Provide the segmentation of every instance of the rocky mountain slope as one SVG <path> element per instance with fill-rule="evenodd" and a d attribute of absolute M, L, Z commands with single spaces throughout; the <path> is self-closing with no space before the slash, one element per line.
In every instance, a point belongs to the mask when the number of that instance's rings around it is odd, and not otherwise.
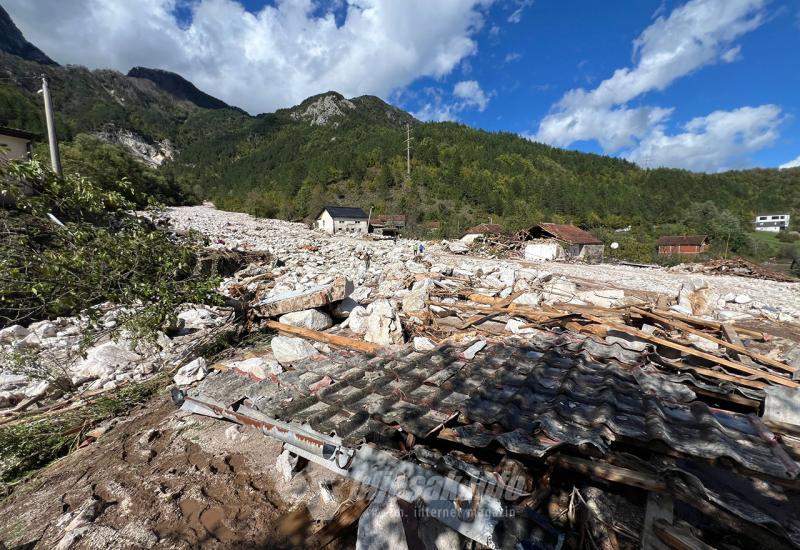
<path fill-rule="evenodd" d="M 0 50 L 20 57 L 28 60 L 48 65 L 56 65 L 57 63 L 51 59 L 38 48 L 26 40 L 4 8 L 0 5 Z"/>

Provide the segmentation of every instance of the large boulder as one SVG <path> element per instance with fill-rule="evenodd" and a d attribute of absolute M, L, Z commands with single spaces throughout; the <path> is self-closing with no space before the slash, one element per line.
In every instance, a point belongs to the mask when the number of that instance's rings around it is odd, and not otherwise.
<path fill-rule="evenodd" d="M 330 328 L 333 324 L 331 317 L 325 313 L 315 309 L 309 309 L 285 314 L 279 318 L 279 322 L 290 325 L 320 331 Z"/>
<path fill-rule="evenodd" d="M 282 364 L 287 364 L 307 358 L 317 353 L 317 350 L 308 342 L 301 338 L 282 336 L 275 336 L 270 344 L 274 355 L 277 361 Z"/>
<path fill-rule="evenodd" d="M 281 373 L 283 370 L 277 361 L 268 359 L 261 357 L 255 357 L 234 362 L 229 364 L 230 367 L 240 371 L 254 378 L 261 379 L 265 379 L 271 375 Z"/>
<path fill-rule="evenodd" d="M 382 345 L 402 344 L 404 341 L 402 325 L 399 316 L 391 304 L 388 300 L 379 300 L 369 305 L 367 309 L 368 316 L 365 340 Z"/>

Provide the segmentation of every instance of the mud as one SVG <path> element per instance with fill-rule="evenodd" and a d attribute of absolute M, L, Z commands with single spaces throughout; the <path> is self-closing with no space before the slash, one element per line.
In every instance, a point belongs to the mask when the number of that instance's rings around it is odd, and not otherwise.
<path fill-rule="evenodd" d="M 0 540 L 9 547 L 44 548 L 115 548 L 242 548 L 285 547 L 292 544 L 287 534 L 279 532 L 283 517 L 288 517 L 290 507 L 276 490 L 274 464 L 280 448 L 258 433 L 248 435 L 230 431 L 231 424 L 177 412 L 166 394 L 150 402 L 96 441 L 52 465 L 24 484 L 0 504 Z"/>

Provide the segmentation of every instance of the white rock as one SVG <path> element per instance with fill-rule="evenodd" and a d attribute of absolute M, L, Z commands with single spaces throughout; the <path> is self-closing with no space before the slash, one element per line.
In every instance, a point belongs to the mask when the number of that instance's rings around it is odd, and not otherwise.
<path fill-rule="evenodd" d="M 396 499 L 390 496 L 379 495 L 370 504 L 359 519 L 356 546 L 356 550 L 372 550 L 376 549 L 409 550 L 403 526 L 402 513 Z"/>
<path fill-rule="evenodd" d="M 316 349 L 308 342 L 301 338 L 282 336 L 277 336 L 272 339 L 271 346 L 274 355 L 277 361 L 282 364 L 287 364 L 307 358 L 316 354 Z"/>
<path fill-rule="evenodd" d="M 485 340 L 478 340 L 467 348 L 461 355 L 466 359 L 470 360 L 474 358 L 476 354 L 482 350 L 487 344 Z"/>
<path fill-rule="evenodd" d="M 256 378 L 260 379 L 264 379 L 273 374 L 278 374 L 284 371 L 277 361 L 268 359 L 261 357 L 254 357 L 242 361 L 238 361 L 230 364 L 230 366 Z"/>
<path fill-rule="evenodd" d="M 20 340 L 16 342 L 15 347 L 20 350 L 31 350 L 41 347 L 42 342 L 39 336 L 35 333 L 32 332 Z"/>
<path fill-rule="evenodd" d="M 86 358 L 79 362 L 73 369 L 73 378 L 76 382 L 90 378 L 104 379 L 115 375 L 119 371 L 132 369 L 142 359 L 140 355 L 113 342 L 106 342 L 88 350 L 86 354 Z"/>
<path fill-rule="evenodd" d="M 456 254 L 463 254 L 469 252 L 469 247 L 467 243 L 457 240 L 448 243 L 447 247 L 450 252 Z"/>
<path fill-rule="evenodd" d="M 425 273 L 428 271 L 427 267 L 423 264 L 417 262 L 409 261 L 405 263 L 405 268 L 411 273 Z"/>
<path fill-rule="evenodd" d="M 414 351 L 429 351 L 435 349 L 436 345 L 429 339 L 425 337 L 420 337 L 416 336 L 413 340 Z"/>
<path fill-rule="evenodd" d="M 713 353 L 719 351 L 719 345 L 716 343 L 705 338 L 692 334 L 687 334 L 687 340 L 692 343 L 692 345 L 702 351 L 709 352 Z"/>
<path fill-rule="evenodd" d="M 356 302 L 362 303 L 366 301 L 369 297 L 373 289 L 364 286 L 360 286 L 355 288 L 350 294 L 349 297 Z"/>
<path fill-rule="evenodd" d="M 327 329 L 334 325 L 330 315 L 315 309 L 310 309 L 290 313 L 283 315 L 279 318 L 279 322 L 298 327 L 301 327 L 313 330 L 322 331 Z"/>
<path fill-rule="evenodd" d="M 747 314 L 735 311 L 727 310 L 724 310 L 717 312 L 717 318 L 723 321 L 738 320 L 751 319 L 752 315 Z"/>
<path fill-rule="evenodd" d="M 535 292 L 527 292 L 522 294 L 516 298 L 511 302 L 514 305 L 533 306 L 537 306 L 541 303 L 542 299 L 542 294 Z"/>
<path fill-rule="evenodd" d="M 668 310 L 685 315 L 692 315 L 692 311 L 691 307 L 686 306 L 682 305 L 671 305 Z"/>
<path fill-rule="evenodd" d="M 41 338 L 49 338 L 57 336 L 58 330 L 56 326 L 52 323 L 48 321 L 41 321 L 30 325 L 29 330 L 34 333 Z"/>
<path fill-rule="evenodd" d="M 402 344 L 404 340 L 402 325 L 399 316 L 390 303 L 386 300 L 379 300 L 369 305 L 367 309 L 368 316 L 365 337 L 366 341 L 383 345 Z"/>
<path fill-rule="evenodd" d="M 357 334 L 364 334 L 367 330 L 367 320 L 369 316 L 367 309 L 360 305 L 353 308 L 348 319 L 348 326 L 351 331 Z"/>
<path fill-rule="evenodd" d="M 287 450 L 283 450 L 276 461 L 276 466 L 285 481 L 287 482 L 291 481 L 294 474 L 294 470 L 297 466 L 298 462 L 298 456 L 291 453 Z"/>
<path fill-rule="evenodd" d="M 428 291 L 428 287 L 423 286 L 408 293 L 402 300 L 402 308 L 404 312 L 415 312 L 424 310 L 429 296 Z"/>
<path fill-rule="evenodd" d="M 749 296 L 745 294 L 740 294 L 735 296 L 734 301 L 735 303 L 740 304 L 748 304 L 752 302 L 752 298 Z"/>
<path fill-rule="evenodd" d="M 30 331 L 21 325 L 12 325 L 0 331 L 0 344 L 9 344 L 26 337 Z"/>
<path fill-rule="evenodd" d="M 185 386 L 201 380 L 207 375 L 208 371 L 206 361 L 203 357 L 199 357 L 183 366 L 178 370 L 174 377 L 175 384 L 179 386 Z"/>

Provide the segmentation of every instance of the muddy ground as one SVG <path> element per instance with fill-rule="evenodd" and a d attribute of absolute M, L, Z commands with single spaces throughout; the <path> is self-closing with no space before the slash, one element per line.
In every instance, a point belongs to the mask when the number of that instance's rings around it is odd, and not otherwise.
<path fill-rule="evenodd" d="M 282 445 L 254 430 L 176 410 L 168 394 L 162 394 L 121 421 L 96 441 L 46 468 L 20 486 L 0 504 L 0 541 L 10 548 L 274 548 L 301 546 L 307 535 L 322 526 L 321 518 L 330 518 L 352 492 L 352 484 L 311 463 L 287 483 L 274 466 Z M 337 499 L 329 503 L 320 498 L 318 483 L 329 482 Z"/>

